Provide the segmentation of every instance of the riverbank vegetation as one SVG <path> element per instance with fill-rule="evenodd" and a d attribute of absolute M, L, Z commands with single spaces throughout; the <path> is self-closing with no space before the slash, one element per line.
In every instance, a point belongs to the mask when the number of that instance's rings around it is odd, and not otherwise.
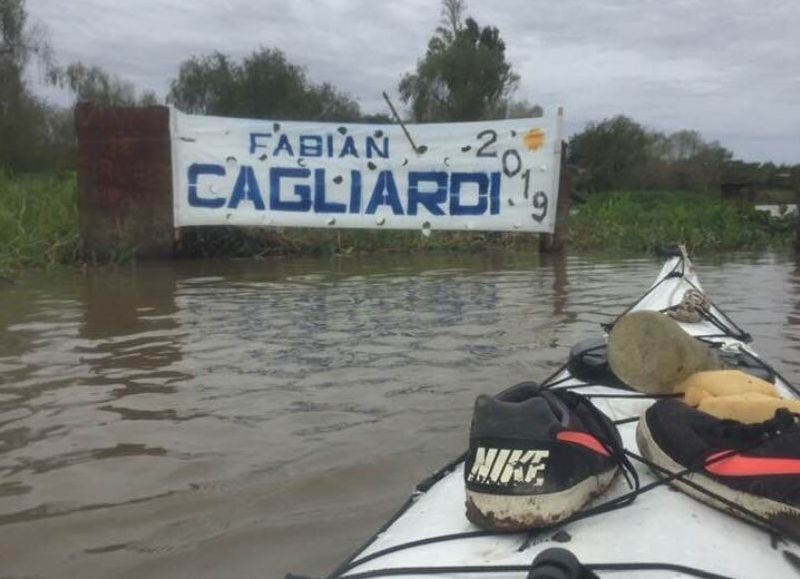
<path fill-rule="evenodd" d="M 793 219 L 776 219 L 749 206 L 725 203 L 715 197 L 689 192 L 637 191 L 596 193 L 574 206 L 569 218 L 569 248 L 582 251 L 605 250 L 631 252 L 651 251 L 682 240 L 693 250 L 774 248 L 790 245 L 793 233 Z M 432 232 L 428 237 L 416 231 L 341 230 L 278 228 L 193 228 L 182 230 L 178 245 L 179 254 L 192 257 L 292 255 L 347 255 L 370 252 L 467 251 L 502 249 L 535 250 L 539 241 L 535 235 L 520 233 L 458 232 Z M 0 275 L 9 276 L 24 268 L 43 268 L 56 265 L 79 266 L 89 258 L 82 254 L 78 229 L 77 180 L 74 173 L 12 177 L 0 172 L 0 246 Z M 126 252 L 128 260 L 136 253 Z"/>
<path fill-rule="evenodd" d="M 585 250 L 599 249 L 615 251 L 649 251 L 663 249 L 677 242 L 685 243 L 692 251 L 773 248 L 787 246 L 791 243 L 794 229 L 793 218 L 776 219 L 750 205 L 723 202 L 718 198 L 686 191 L 602 192 L 591 196 L 587 201 L 576 208 L 570 216 L 570 247 Z"/>
<path fill-rule="evenodd" d="M 78 264 L 81 258 L 78 228 L 76 178 L 74 172 L 57 175 L 33 175 L 13 177 L 0 170 L 0 260 L 0 275 L 25 267 L 44 267 L 60 264 Z"/>
<path fill-rule="evenodd" d="M 46 102 L 28 85 L 34 61 L 47 81 L 71 94 L 74 102 L 89 101 L 102 106 L 127 106 L 170 103 L 188 112 L 253 118 L 334 121 L 390 122 L 383 112 L 364 112 L 357 100 L 329 83 L 317 83 L 277 47 L 258 47 L 240 60 L 216 51 L 190 57 L 179 65 L 166 96 L 143 90 L 96 66 L 79 62 L 59 64 L 42 26 L 28 21 L 24 0 L 6 0 L 0 3 L 0 164 L 0 271 L 83 261 L 77 226 L 76 146 L 71 107 Z M 588 125 L 569 140 L 568 156 L 574 199 L 570 223 L 572 248 L 640 251 L 681 240 L 698 249 L 763 247 L 788 244 L 791 237 L 790 222 L 772 219 L 743 204 L 727 205 L 720 200 L 720 190 L 790 203 L 800 189 L 800 166 L 739 161 L 722 145 L 688 129 L 667 133 L 649 128 L 624 115 L 619 115 Z M 469 121 L 540 116 L 542 108 L 516 96 L 521 78 L 506 57 L 506 46 L 498 29 L 468 17 L 465 0 L 442 0 L 442 19 L 413 69 L 398 78 L 397 88 L 408 122 Z M 535 248 L 537 241 L 533 235 L 471 232 L 434 232 L 428 238 L 415 231 L 265 229 L 257 230 L 224 228 L 183 230 L 177 249 L 186 256 L 254 256 L 278 253 L 344 254 L 369 251 L 412 251 L 436 249 Z"/>

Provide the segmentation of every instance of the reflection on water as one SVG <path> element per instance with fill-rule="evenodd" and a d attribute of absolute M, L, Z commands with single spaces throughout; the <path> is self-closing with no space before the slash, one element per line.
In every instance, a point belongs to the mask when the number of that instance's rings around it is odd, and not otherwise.
<path fill-rule="evenodd" d="M 76 275 L 36 276 L 0 290 L 0 555 L 4 576 L 156 577 L 281 576 L 288 571 L 320 574 L 357 546 L 402 502 L 414 483 L 463 448 L 472 399 L 478 392 L 496 391 L 516 381 L 540 378 L 557 366 L 575 341 L 590 334 L 644 290 L 657 272 L 657 260 L 590 257 L 544 258 L 534 255 L 480 254 L 436 256 L 172 263 Z M 800 267 L 786 254 L 746 255 L 700 258 L 700 277 L 715 299 L 756 338 L 755 346 L 792 380 L 800 383 Z"/>

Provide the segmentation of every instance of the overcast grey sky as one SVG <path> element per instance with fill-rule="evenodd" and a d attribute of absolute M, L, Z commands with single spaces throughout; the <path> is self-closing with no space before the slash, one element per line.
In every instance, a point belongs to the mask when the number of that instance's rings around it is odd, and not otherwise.
<path fill-rule="evenodd" d="M 588 122 L 623 112 L 653 128 L 669 131 L 686 128 L 699 130 L 706 138 L 717 139 L 744 159 L 799 163 L 800 155 L 800 0 L 468 0 L 468 12 L 482 24 L 497 25 L 507 45 L 508 57 L 523 79 L 517 96 L 548 107 L 563 103 L 571 132 Z M 261 45 L 283 49 L 290 60 L 306 67 L 313 81 L 329 81 L 355 97 L 366 112 L 386 112 L 380 91 L 394 91 L 402 74 L 412 69 L 439 21 L 439 0 L 79 0 L 27 0 L 31 17 L 47 26 L 60 63 L 78 60 L 102 66 L 142 88 L 152 89 L 163 96 L 182 59 L 216 49 L 240 57 Z"/>

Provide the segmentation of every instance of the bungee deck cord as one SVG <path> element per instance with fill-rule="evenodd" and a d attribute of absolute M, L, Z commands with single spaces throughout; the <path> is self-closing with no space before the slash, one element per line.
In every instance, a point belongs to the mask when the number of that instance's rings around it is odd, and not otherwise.
<path fill-rule="evenodd" d="M 542 534 L 563 528 L 571 523 L 630 506 L 638 496 L 673 482 L 679 482 L 727 507 L 740 520 L 770 535 L 773 542 L 790 540 L 800 544 L 800 538 L 790 531 L 752 511 L 692 481 L 688 476 L 710 465 L 739 453 L 754 449 L 768 440 L 774 439 L 796 424 L 800 416 L 780 409 L 772 419 L 760 424 L 738 427 L 747 429 L 754 440 L 752 444 L 718 454 L 674 473 L 621 446 L 601 440 L 618 463 L 631 491 L 577 512 L 557 522 L 526 533 L 517 551 L 524 551 Z M 478 530 L 434 536 L 395 545 L 358 558 L 352 557 L 329 575 L 326 579 L 364 579 L 415 575 L 432 576 L 451 574 L 491 574 L 526 573 L 534 569 L 534 565 L 474 565 L 391 567 L 358 572 L 357 567 L 398 552 L 434 544 L 501 535 L 492 531 Z M 681 396 L 677 394 L 652 395 L 635 393 L 630 387 L 597 383 L 564 384 L 573 378 L 565 362 L 536 387 L 540 390 L 557 389 L 569 390 L 585 398 L 665 398 Z M 628 562 L 624 563 L 581 563 L 588 571 L 672 571 L 693 577 L 713 579 L 732 579 L 731 577 L 684 565 L 662 562 Z M 693 337 L 704 341 L 715 338 L 733 338 L 742 342 L 750 342 L 751 336 L 737 325 L 720 309 L 708 301 L 708 307 L 700 308 L 701 316 L 723 332 Z M 455 469 L 467 455 L 463 454 L 419 485 L 403 507 L 356 552 L 361 553 L 412 506 L 418 497 Z M 670 271 L 613 321 L 602 325 L 606 332 L 623 316 L 632 310 L 666 280 L 680 277 L 696 291 L 702 291 L 685 276 L 685 253 Z M 799 397 L 800 391 L 768 363 L 738 344 L 738 351 L 778 378 Z M 655 481 L 642 485 L 631 459 L 649 468 L 658 475 Z M 597 386 L 626 391 L 622 393 L 581 394 L 573 391 Z M 785 550 L 784 557 L 800 572 L 800 558 Z M 612 421 L 616 426 L 639 421 L 638 415 Z M 496 395 L 500 398 L 522 385 L 515 385 Z M 602 412 L 592 404 L 588 404 L 592 411 Z M 713 313 L 712 308 L 719 312 L 719 316 Z"/>
<path fill-rule="evenodd" d="M 725 312 L 706 297 L 705 304 L 697 305 L 697 310 L 701 317 L 719 329 L 720 333 L 693 336 L 699 339 L 706 338 L 721 338 L 730 337 L 745 343 L 752 342 L 752 336 L 735 323 Z M 656 289 L 663 283 L 669 279 L 680 278 L 689 285 L 692 291 L 705 295 L 700 288 L 685 276 L 685 261 L 682 256 L 665 276 L 652 285 L 641 297 L 627 308 L 611 322 L 602 324 L 601 325 L 605 331 L 609 331 L 620 318 L 627 314 L 643 301 Z M 666 313 L 681 306 L 680 302 L 675 306 L 668 307 L 658 311 Z M 715 310 L 720 315 L 715 314 Z"/>
<path fill-rule="evenodd" d="M 571 523 L 630 506 L 638 496 L 673 482 L 680 482 L 706 495 L 738 513 L 740 520 L 782 540 L 798 540 L 792 533 L 758 514 L 699 485 L 686 477 L 707 466 L 726 459 L 735 454 L 754 449 L 765 442 L 768 438 L 759 438 L 753 444 L 718 454 L 711 459 L 699 462 L 691 467 L 677 472 L 672 472 L 627 449 L 620 449 L 628 458 L 620 462 L 621 469 L 633 490 L 578 512 L 556 523 L 529 532 L 518 550 L 523 551 L 541 534 L 561 528 Z M 418 567 L 393 567 L 354 573 L 348 572 L 371 561 L 402 551 L 432 544 L 497 535 L 491 531 L 470 531 L 466 532 L 435 536 L 392 546 L 348 562 L 331 574 L 327 579 L 357 579 L 409 575 L 441 575 L 451 573 L 509 573 L 531 571 L 532 565 L 510 565 Z M 688 566 L 656 562 L 632 562 L 628 563 L 602 564 L 582 563 L 590 571 L 674 571 L 695 577 L 731 579 L 725 576 Z M 798 417 L 786 411 L 780 411 L 771 421 L 747 427 L 754 435 L 760 432 L 774 438 L 796 423 Z M 659 473 L 656 481 L 640 486 L 638 480 L 638 473 L 627 459 L 632 459 Z M 562 378 L 541 385 L 540 389 L 554 389 L 566 380 Z M 613 421 L 617 425 L 638 421 L 638 416 Z M 596 384 L 580 384 L 582 388 Z M 628 479 L 629 473 L 635 482 Z M 563 369 L 551 377 L 558 376 Z"/>

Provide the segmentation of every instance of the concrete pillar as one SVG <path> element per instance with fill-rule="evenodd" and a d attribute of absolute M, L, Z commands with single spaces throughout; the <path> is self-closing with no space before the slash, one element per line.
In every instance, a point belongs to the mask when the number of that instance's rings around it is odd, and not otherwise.
<path fill-rule="evenodd" d="M 101 259 L 125 257 L 134 255 L 138 258 L 167 257 L 173 255 L 173 227 L 172 184 L 169 109 L 164 106 L 100 108 L 83 102 L 75 107 L 75 120 L 78 139 L 78 200 L 80 231 L 87 256 Z"/>
<path fill-rule="evenodd" d="M 561 150 L 561 165 L 558 198 L 556 210 L 556 221 L 553 234 L 540 234 L 539 247 L 541 253 L 560 253 L 564 250 L 569 233 L 568 220 L 571 201 L 571 177 L 568 171 L 567 164 L 567 145 L 565 141 L 562 141 Z"/>

